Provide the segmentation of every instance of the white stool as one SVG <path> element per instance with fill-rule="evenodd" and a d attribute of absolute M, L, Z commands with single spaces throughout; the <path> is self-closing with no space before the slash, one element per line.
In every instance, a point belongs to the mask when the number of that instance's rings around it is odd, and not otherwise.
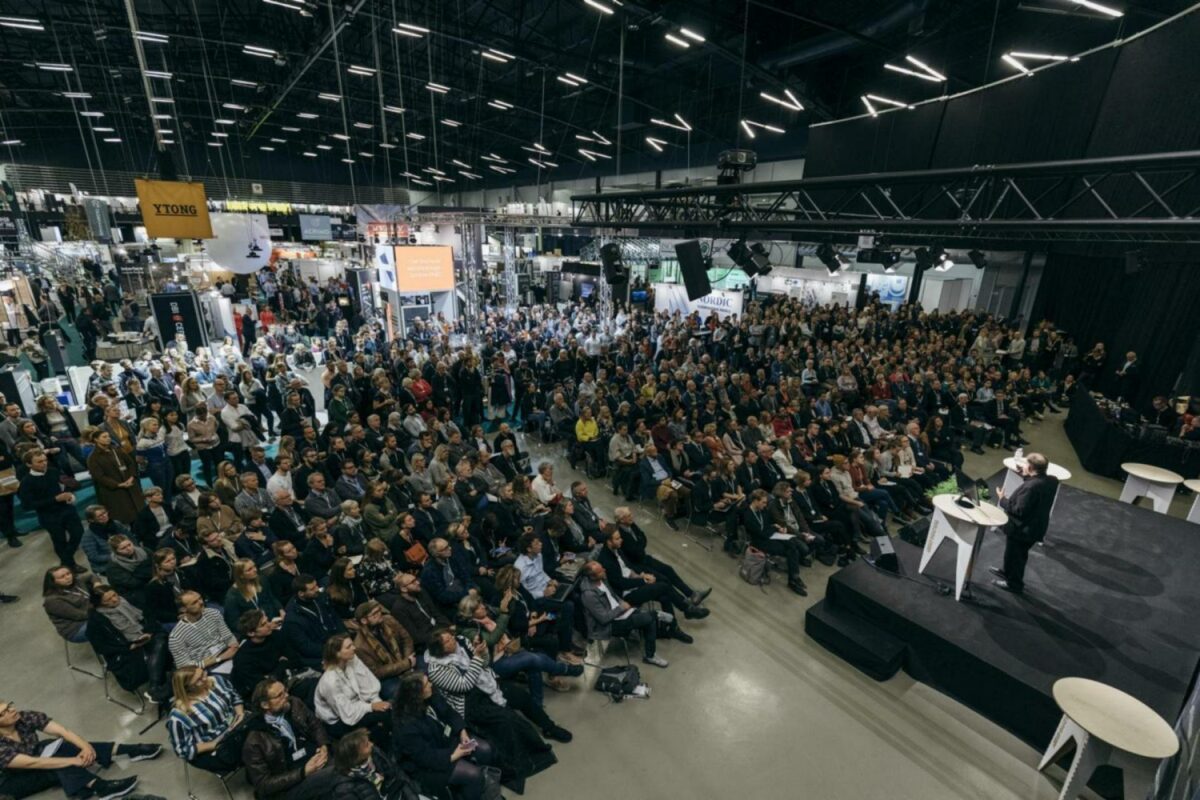
<path fill-rule="evenodd" d="M 1183 477 L 1172 471 L 1150 465 L 1127 462 L 1120 465 L 1127 474 L 1127 478 L 1119 500 L 1125 503 L 1132 503 L 1139 497 L 1147 497 L 1151 499 L 1154 510 L 1164 514 L 1168 512 L 1177 486 L 1184 481 Z"/>
<path fill-rule="evenodd" d="M 1074 743 L 1075 752 L 1059 796 L 1060 800 L 1071 800 L 1082 794 L 1095 769 L 1106 764 L 1121 767 L 1124 779 L 1124 798 L 1145 797 L 1159 761 L 1175 754 L 1179 748 L 1178 738 L 1174 730 L 1161 716 L 1137 699 L 1119 690 L 1096 681 L 1080 678 L 1063 678 L 1054 683 L 1053 696 L 1064 715 L 1038 767 L 1039 772 L 1055 761 Z"/>
<path fill-rule="evenodd" d="M 1182 482 L 1184 486 L 1196 494 L 1191 508 L 1186 518 L 1190 522 L 1200 524 L 1200 479 L 1193 479 Z"/>
<path fill-rule="evenodd" d="M 1007 515 L 999 507 L 981 502 L 974 508 L 962 508 L 954 502 L 954 494 L 938 495 L 933 498 L 934 509 L 918 572 L 922 573 L 942 543 L 948 540 L 956 544 L 955 594 L 956 600 L 960 600 L 965 586 L 970 579 L 977 545 L 987 527 L 1002 526 L 1008 521 Z"/>

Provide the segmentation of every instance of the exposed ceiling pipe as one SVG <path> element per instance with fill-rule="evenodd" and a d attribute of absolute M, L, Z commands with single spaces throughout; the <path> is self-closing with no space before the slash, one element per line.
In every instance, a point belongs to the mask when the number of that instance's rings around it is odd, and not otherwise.
<path fill-rule="evenodd" d="M 889 33 L 925 12 L 930 0 L 907 0 L 875 20 L 856 28 L 859 37 L 838 33 L 831 33 L 810 39 L 799 45 L 764 55 L 758 63 L 763 69 L 781 70 L 807 63 L 832 57 L 862 45 L 862 37 L 876 38 Z"/>

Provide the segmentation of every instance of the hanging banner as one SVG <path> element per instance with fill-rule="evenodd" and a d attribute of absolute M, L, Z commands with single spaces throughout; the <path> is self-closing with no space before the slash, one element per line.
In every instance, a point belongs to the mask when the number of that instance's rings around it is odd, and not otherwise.
<path fill-rule="evenodd" d="M 207 239 L 213 236 L 206 201 L 204 185 L 198 182 L 181 182 L 134 179 L 143 218 L 149 236 L 154 238 Z"/>
<path fill-rule="evenodd" d="M 327 241 L 333 239 L 331 217 L 327 215 L 298 214 L 299 224 L 302 241 Z"/>
<path fill-rule="evenodd" d="M 211 217 L 212 238 L 206 240 L 206 252 L 217 268 L 239 274 L 252 274 L 267 266 L 271 253 L 270 237 L 267 215 L 261 214 L 213 213 Z"/>
<path fill-rule="evenodd" d="M 665 311 L 672 314 L 678 311 L 685 315 L 698 312 L 703 320 L 712 312 L 716 312 L 721 319 L 734 315 L 741 316 L 743 308 L 743 293 L 739 291 L 727 291 L 715 290 L 705 296 L 693 301 L 688 300 L 686 287 L 679 284 L 670 284 L 659 283 L 654 284 L 656 312 Z"/>
<path fill-rule="evenodd" d="M 447 246 L 405 246 L 394 248 L 397 290 L 403 292 L 432 291 L 452 291 L 455 287 L 452 248 Z"/>
<path fill-rule="evenodd" d="M 378 275 L 379 285 L 383 288 L 396 293 L 398 289 L 394 256 L 395 247 L 389 245 L 379 244 L 374 246 L 374 256 L 373 263 Z"/>
<path fill-rule="evenodd" d="M 104 245 L 112 242 L 112 225 L 109 206 L 106 201 L 96 198 L 87 198 L 82 201 L 92 238 Z"/>

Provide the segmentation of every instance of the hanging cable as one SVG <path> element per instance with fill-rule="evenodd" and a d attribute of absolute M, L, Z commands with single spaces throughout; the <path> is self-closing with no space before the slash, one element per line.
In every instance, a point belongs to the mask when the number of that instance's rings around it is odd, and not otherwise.
<path fill-rule="evenodd" d="M 340 51 L 338 43 L 339 32 L 335 23 L 333 0 L 327 0 L 327 4 L 332 35 L 332 41 L 339 96 L 339 104 L 343 125 L 343 132 L 346 156 L 347 162 L 353 162 L 351 147 L 345 95 L 340 60 Z M 351 186 L 351 194 L 353 203 L 357 206 L 357 199 L 353 168 L 354 163 L 346 163 Z"/>

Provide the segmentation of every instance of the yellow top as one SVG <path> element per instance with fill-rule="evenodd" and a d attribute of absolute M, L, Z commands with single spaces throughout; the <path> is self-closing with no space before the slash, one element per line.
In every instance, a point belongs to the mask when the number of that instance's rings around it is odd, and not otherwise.
<path fill-rule="evenodd" d="M 585 420 L 581 418 L 576 423 L 575 430 L 578 442 L 588 442 L 596 440 L 599 435 L 599 431 L 597 423 L 594 419 Z"/>

